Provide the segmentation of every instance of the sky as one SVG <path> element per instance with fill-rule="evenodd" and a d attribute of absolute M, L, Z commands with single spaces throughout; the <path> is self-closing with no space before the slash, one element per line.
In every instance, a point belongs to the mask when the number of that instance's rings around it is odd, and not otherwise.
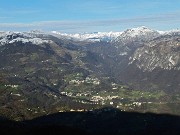
<path fill-rule="evenodd" d="M 32 30 L 53 31 L 57 31 L 65 33 L 97 32 L 98 31 L 121 31 L 126 29 L 135 27 L 144 26 L 148 27 L 152 29 L 165 30 L 177 29 L 180 28 L 180 0 L 1 0 L 0 5 L 0 31 L 28 31 Z"/>

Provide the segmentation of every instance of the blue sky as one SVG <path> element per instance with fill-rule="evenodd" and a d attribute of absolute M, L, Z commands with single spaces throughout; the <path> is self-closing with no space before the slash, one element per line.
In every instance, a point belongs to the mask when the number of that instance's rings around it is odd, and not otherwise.
<path fill-rule="evenodd" d="M 1 0 L 0 7 L 0 31 L 5 30 L 28 31 L 33 29 L 37 29 L 45 31 L 50 31 L 54 30 L 62 32 L 72 33 L 77 32 L 83 32 L 106 31 L 121 31 L 129 28 L 141 26 L 145 26 L 149 27 L 153 29 L 166 30 L 175 29 L 180 27 L 180 1 L 176 0 Z"/>

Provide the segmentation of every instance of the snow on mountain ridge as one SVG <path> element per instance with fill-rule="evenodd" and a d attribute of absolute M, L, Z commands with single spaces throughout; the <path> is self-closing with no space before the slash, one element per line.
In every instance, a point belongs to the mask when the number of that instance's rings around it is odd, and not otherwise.
<path fill-rule="evenodd" d="M 9 32 L 0 32 L 0 45 L 4 45 L 10 43 L 19 42 L 26 43 L 31 42 L 33 44 L 39 44 L 51 42 L 48 40 L 46 40 L 39 38 L 36 37 L 36 34 L 23 32 L 13 32 L 7 31 Z"/>
<path fill-rule="evenodd" d="M 122 32 L 111 32 L 113 31 L 109 32 L 99 32 L 89 33 L 85 33 L 79 34 L 81 33 L 71 34 L 61 33 L 56 31 L 52 31 L 51 33 L 67 37 L 68 38 L 74 39 L 82 41 L 86 40 L 95 41 L 110 41 L 116 38 L 122 34 Z"/>

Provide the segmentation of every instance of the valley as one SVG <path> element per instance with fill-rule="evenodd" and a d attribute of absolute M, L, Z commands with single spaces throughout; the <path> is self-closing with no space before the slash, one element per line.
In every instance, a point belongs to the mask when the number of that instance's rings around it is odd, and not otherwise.
<path fill-rule="evenodd" d="M 86 112 L 105 107 L 111 107 L 116 108 L 122 111 L 133 112 L 140 112 L 167 113 L 176 115 L 180 115 L 180 110 L 179 106 L 180 102 L 180 86 L 179 82 L 180 78 L 180 45 L 180 31 L 161 32 L 144 27 L 139 27 L 120 32 L 112 33 L 97 33 L 80 35 L 77 37 L 73 35 L 63 34 L 56 32 L 49 33 L 39 32 L 1 32 L 0 37 L 0 115 L 16 121 L 32 119 L 40 116 L 47 115 L 59 112 L 84 111 Z M 80 41 L 78 37 L 84 37 Z"/>

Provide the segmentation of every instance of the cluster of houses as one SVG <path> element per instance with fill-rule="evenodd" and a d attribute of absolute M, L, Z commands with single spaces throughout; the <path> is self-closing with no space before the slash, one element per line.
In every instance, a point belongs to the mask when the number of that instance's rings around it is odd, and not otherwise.
<path fill-rule="evenodd" d="M 69 81 L 69 84 L 78 84 L 78 85 L 83 83 L 87 83 L 91 84 L 98 85 L 100 84 L 100 80 L 98 78 L 94 78 L 86 77 L 86 79 L 84 80 L 74 79 Z"/>

